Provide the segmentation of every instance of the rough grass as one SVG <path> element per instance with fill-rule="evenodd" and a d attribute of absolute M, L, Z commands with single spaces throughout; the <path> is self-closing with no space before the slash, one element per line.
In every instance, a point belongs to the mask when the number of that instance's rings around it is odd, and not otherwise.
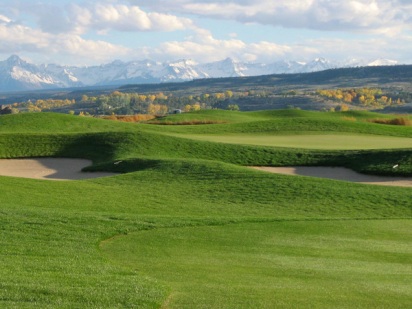
<path fill-rule="evenodd" d="M 397 117 L 399 118 L 387 119 L 372 119 L 368 120 L 369 122 L 381 124 L 393 125 L 408 126 L 412 126 L 412 122 L 409 118 L 403 117 Z"/>
<path fill-rule="evenodd" d="M 410 136 L 410 128 L 344 121 L 337 115 L 322 118 L 325 114 L 282 111 L 278 113 L 233 113 L 235 120 L 227 124 L 177 127 L 173 126 L 138 125 L 65 115 L 31 114 L 0 117 L 0 157 L 54 156 L 89 158 L 95 163 L 89 170 L 121 171 L 123 175 L 91 180 L 64 182 L 0 177 L 0 277 L 0 308 L 158 308 L 165 304 L 171 308 L 223 308 L 308 307 L 377 307 L 406 308 L 410 303 L 411 253 L 408 245 L 411 239 L 412 193 L 408 188 L 379 187 L 328 180 L 276 175 L 248 169 L 239 165 L 329 165 L 350 167 L 365 172 L 412 175 L 412 150 L 324 151 L 215 143 L 168 136 L 169 130 L 181 130 L 224 133 L 240 127 L 249 133 L 273 130 L 272 124 L 285 125 L 289 130 L 294 122 L 300 128 L 316 123 L 331 128 L 344 122 L 355 132 L 370 129 L 384 136 Z M 393 161 L 400 162 L 399 169 L 392 170 Z M 225 116 L 230 120 L 229 114 L 217 113 L 215 119 Z"/>
<path fill-rule="evenodd" d="M 104 116 L 100 117 L 101 119 L 118 121 L 125 122 L 136 122 L 147 121 L 155 118 L 155 116 L 154 115 L 142 114 L 136 114 L 134 115 L 116 115 Z"/>
<path fill-rule="evenodd" d="M 212 120 L 205 120 L 191 119 L 193 120 L 181 121 L 152 121 L 146 122 L 150 124 L 165 125 L 196 125 L 215 124 L 220 124 L 225 123 L 224 121 Z"/>
<path fill-rule="evenodd" d="M 22 114 L 10 115 L 2 115 L 0 118 L 0 133 L 43 133 L 47 134 L 56 133 L 83 133 L 100 132 L 123 131 L 133 131 L 136 127 L 128 123 L 116 122 L 90 117 L 81 117 L 72 115 L 49 113 L 20 113 Z"/>

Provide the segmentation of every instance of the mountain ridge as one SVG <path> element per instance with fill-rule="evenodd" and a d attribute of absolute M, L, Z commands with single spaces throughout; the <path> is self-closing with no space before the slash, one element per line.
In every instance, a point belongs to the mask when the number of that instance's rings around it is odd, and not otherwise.
<path fill-rule="evenodd" d="M 309 62 L 287 61 L 282 60 L 270 64 L 238 62 L 230 58 L 210 63 L 199 64 L 189 59 L 184 59 L 168 62 L 158 62 L 151 60 L 130 61 L 126 62 L 118 60 L 109 63 L 96 66 L 81 67 L 52 64 L 46 64 L 38 65 L 27 62 L 16 55 L 12 55 L 7 59 L 0 62 L 0 92 L 53 89 L 62 88 L 72 88 L 90 86 L 118 86 L 128 84 L 150 84 L 170 82 L 181 82 L 199 79 L 230 77 L 241 77 L 267 75 L 317 72 L 330 69 L 347 67 L 393 65 L 398 63 L 393 60 L 379 59 L 369 62 L 364 62 L 357 60 L 352 60 L 342 63 L 333 62 L 323 58 L 317 58 Z"/>

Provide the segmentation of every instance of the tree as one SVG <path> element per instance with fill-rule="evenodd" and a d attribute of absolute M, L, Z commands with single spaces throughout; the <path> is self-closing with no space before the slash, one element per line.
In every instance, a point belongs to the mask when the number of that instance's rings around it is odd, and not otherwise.
<path fill-rule="evenodd" d="M 167 105 L 161 104 L 160 104 L 158 113 L 161 115 L 166 115 L 168 113 L 168 109 Z"/>
<path fill-rule="evenodd" d="M 201 108 L 200 103 L 196 103 L 194 104 L 193 104 L 191 109 L 194 111 L 199 111 Z"/>
<path fill-rule="evenodd" d="M 346 102 L 351 103 L 353 99 L 353 98 L 351 94 L 352 93 L 347 93 L 346 91 L 343 95 L 343 100 Z"/>
<path fill-rule="evenodd" d="M 157 105 L 156 105 L 152 103 L 150 103 L 147 108 L 147 113 L 151 115 L 156 115 L 157 113 L 158 108 Z"/>
<path fill-rule="evenodd" d="M 152 103 L 155 101 L 156 97 L 157 96 L 150 94 L 152 95 L 148 95 L 147 98 L 147 100 Z"/>
<path fill-rule="evenodd" d="M 240 109 L 238 105 L 236 104 L 229 104 L 227 108 L 229 110 L 235 111 L 239 111 Z"/>
<path fill-rule="evenodd" d="M 162 104 L 156 104 L 150 103 L 148 106 L 147 110 L 148 114 L 155 115 L 163 115 L 167 114 L 168 110 L 168 108 L 166 105 Z"/>
<path fill-rule="evenodd" d="M 225 99 L 225 94 L 223 93 L 215 93 L 214 96 L 217 100 L 221 100 Z"/>
<path fill-rule="evenodd" d="M 157 94 L 156 95 L 156 99 L 159 100 L 167 100 L 167 96 L 165 95 L 161 92 Z"/>
<path fill-rule="evenodd" d="M 192 107 L 190 104 L 186 104 L 188 105 L 185 105 L 184 110 L 183 108 L 184 112 L 190 112 Z"/>
<path fill-rule="evenodd" d="M 233 96 L 233 92 L 229 90 L 225 91 L 225 97 L 228 98 L 232 98 Z"/>
<path fill-rule="evenodd" d="M 203 93 L 201 97 L 202 101 L 205 101 L 211 96 L 207 93 L 204 93 L 204 95 Z"/>
<path fill-rule="evenodd" d="M 340 111 L 343 112 L 349 111 L 349 106 L 345 104 L 342 104 L 335 108 L 336 111 Z"/>

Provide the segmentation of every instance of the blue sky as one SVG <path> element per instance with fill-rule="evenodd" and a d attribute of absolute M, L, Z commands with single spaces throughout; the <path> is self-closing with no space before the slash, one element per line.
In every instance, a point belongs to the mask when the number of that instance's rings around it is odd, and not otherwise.
<path fill-rule="evenodd" d="M 99 0 L 95 1 L 81 0 L 72 1 L 30 0 L 2 0 L 0 4 L 0 61 L 14 53 L 34 63 L 54 63 L 70 65 L 93 65 L 105 63 L 118 59 L 126 61 L 148 59 L 159 61 L 172 61 L 180 59 L 191 59 L 199 63 L 221 60 L 228 57 L 241 61 L 270 63 L 280 60 L 308 61 L 318 57 L 344 61 L 352 58 L 370 60 L 381 58 L 395 60 L 401 63 L 412 63 L 412 1 L 406 0 L 247 0 Z"/>

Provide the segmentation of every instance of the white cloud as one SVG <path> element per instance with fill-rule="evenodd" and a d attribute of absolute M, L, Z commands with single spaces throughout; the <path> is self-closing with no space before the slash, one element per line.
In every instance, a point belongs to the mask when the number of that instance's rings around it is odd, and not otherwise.
<path fill-rule="evenodd" d="M 3 15 L 0 15 L 0 23 L 6 24 L 11 22 L 11 19 Z"/>
<path fill-rule="evenodd" d="M 229 57 L 240 61 L 257 62 L 270 62 L 280 57 L 284 57 L 292 54 L 292 46 L 282 45 L 264 41 L 255 43 L 246 43 L 239 39 L 233 38 L 226 40 L 215 39 L 209 31 L 202 29 L 197 29 L 194 36 L 189 37 L 184 41 L 171 41 L 162 43 L 158 48 L 154 48 L 151 54 L 161 60 L 165 60 L 185 58 L 190 58 L 200 63 L 216 61 Z"/>
<path fill-rule="evenodd" d="M 100 28 L 104 29 L 107 28 L 120 31 L 173 31 L 186 29 L 192 27 L 192 21 L 187 18 L 182 18 L 172 15 L 153 12 L 148 13 L 136 6 L 117 5 L 101 4 L 96 4 L 94 8 L 88 9 L 92 16 L 91 22 L 90 23 L 92 27 Z"/>
<path fill-rule="evenodd" d="M 50 5 L 44 4 L 40 6 L 35 3 L 26 7 L 22 7 L 21 10 L 28 14 L 34 14 L 40 27 L 43 31 L 53 33 L 68 33 L 68 32 L 80 34 L 85 33 L 91 29 L 99 31 L 108 31 L 112 30 L 124 32 L 155 31 L 173 31 L 191 28 L 193 24 L 189 18 L 178 17 L 169 13 L 147 12 L 136 6 L 99 1 L 97 2 L 87 2 L 83 4 L 79 4 L 73 3 L 65 5 Z"/>
<path fill-rule="evenodd" d="M 243 41 L 235 39 L 225 40 L 216 40 L 209 31 L 202 29 L 198 29 L 194 37 L 190 37 L 185 41 L 171 41 L 162 43 L 159 47 L 154 49 L 154 53 L 159 57 L 165 60 L 167 58 L 171 59 L 182 58 L 191 58 L 201 62 L 216 61 L 230 56 L 237 58 L 245 47 L 246 45 Z"/>
<path fill-rule="evenodd" d="M 129 0 L 130 4 L 126 5 L 127 0 L 111 0 L 87 1 L 82 4 L 65 0 L 59 3 L 45 0 L 41 7 L 37 1 L 22 0 L 8 4 L 8 12 L 4 3 L 0 5 L 0 53 L 37 53 L 39 59 L 47 57 L 53 62 L 68 63 L 96 64 L 119 58 L 126 60 L 146 58 L 157 60 L 173 60 L 181 58 L 190 58 L 200 62 L 216 61 L 229 57 L 239 60 L 257 62 L 271 62 L 281 59 L 308 60 L 315 57 L 337 58 L 360 57 L 403 59 L 411 61 L 409 54 L 412 47 L 412 41 L 408 31 L 412 21 L 412 2 L 401 0 L 390 1 L 380 0 L 297 0 L 292 1 L 246 0 L 227 1 L 219 0 Z M 198 23 L 208 28 L 207 21 L 212 20 L 218 24 L 220 19 L 234 20 L 239 22 L 280 26 L 266 37 L 259 34 L 260 39 L 253 41 L 253 36 L 246 32 L 252 29 L 267 31 L 268 27 L 252 27 L 242 26 L 235 28 L 236 23 L 228 23 L 230 27 L 212 31 L 196 26 L 196 16 L 207 16 L 206 20 Z M 288 27 L 321 30 L 310 32 L 311 40 L 305 38 L 306 31 L 300 37 L 283 39 L 287 36 Z M 136 42 L 139 37 L 134 33 L 158 31 L 154 40 L 144 41 L 148 34 L 142 34 L 141 47 L 137 48 L 125 47 L 132 41 Z M 331 31 L 352 32 L 347 35 L 320 34 L 326 30 Z M 276 43 L 277 34 L 286 43 Z M 169 31 L 180 31 L 171 38 Z"/>
<path fill-rule="evenodd" d="M 133 3 L 161 11 L 171 11 L 202 16 L 234 20 L 244 23 L 253 23 L 294 28 L 306 28 L 325 31 L 337 30 L 342 31 L 377 31 L 384 28 L 384 33 L 388 33 L 388 29 L 398 28 L 400 24 L 410 28 L 412 19 L 412 5 L 410 1 L 402 0 L 389 1 L 385 0 L 279 0 L 234 0 L 230 1 L 222 0 L 179 0 L 175 1 L 157 0 L 129 0 Z"/>
<path fill-rule="evenodd" d="M 4 16 L 0 17 L 0 40 L 2 43 L 0 46 L 0 52 L 5 54 L 24 53 L 32 54 L 35 53 L 41 55 L 41 59 L 44 55 L 51 56 L 64 57 L 66 61 L 65 64 L 82 59 L 87 62 L 105 62 L 117 57 L 130 55 L 131 51 L 129 48 L 112 44 L 108 42 L 100 41 L 87 40 L 75 34 L 54 34 L 43 32 L 43 31 L 19 24 Z"/>
<path fill-rule="evenodd" d="M 8 17 L 2 16 L 0 23 L 0 40 L 2 43 L 0 46 L 0 51 L 13 53 L 17 51 L 30 49 L 33 50 L 40 50 L 47 47 L 49 43 L 50 39 L 49 35 L 44 33 L 39 30 L 33 29 L 20 24 L 14 22 L 10 19 Z"/>
<path fill-rule="evenodd" d="M 59 35 L 53 39 L 55 39 L 55 43 L 53 47 L 55 53 L 64 53 L 69 56 L 78 57 L 86 59 L 93 59 L 93 61 L 103 62 L 122 57 L 126 55 L 130 56 L 131 49 L 126 47 L 115 45 L 108 42 L 102 41 L 98 41 L 88 40 L 84 39 L 79 36 L 75 35 Z"/>

